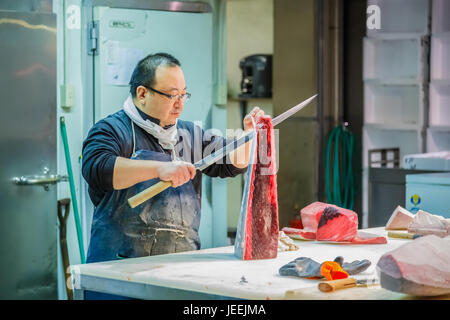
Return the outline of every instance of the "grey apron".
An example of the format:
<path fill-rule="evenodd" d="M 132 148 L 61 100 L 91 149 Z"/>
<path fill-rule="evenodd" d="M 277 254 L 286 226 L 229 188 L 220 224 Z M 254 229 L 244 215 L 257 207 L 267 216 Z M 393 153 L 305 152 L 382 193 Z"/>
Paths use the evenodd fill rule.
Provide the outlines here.
<path fill-rule="evenodd" d="M 176 188 L 169 188 L 135 208 L 131 208 L 128 204 L 128 199 L 159 181 L 159 179 L 155 178 L 135 185 L 127 189 L 117 190 L 107 193 L 95 209 L 91 229 L 91 236 L 87 259 L 87 263 L 163 254 L 194 250 L 200 249 L 200 240 L 198 234 L 200 219 L 200 200 L 191 181 Z M 133 152 L 131 159 L 163 161 L 172 161 L 171 155 L 165 153 L 146 150 L 136 150 L 134 125 L 132 122 L 133 130 Z M 99 295 L 89 297 L 97 300 L 103 298 Z M 113 299 L 118 296 L 104 295 L 109 299 Z"/>

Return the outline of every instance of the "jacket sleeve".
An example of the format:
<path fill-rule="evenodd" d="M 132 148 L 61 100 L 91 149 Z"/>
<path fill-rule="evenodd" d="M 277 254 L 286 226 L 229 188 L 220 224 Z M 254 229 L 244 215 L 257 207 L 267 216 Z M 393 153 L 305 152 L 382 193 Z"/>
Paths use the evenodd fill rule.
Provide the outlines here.
<path fill-rule="evenodd" d="M 218 177 L 222 178 L 229 177 L 234 177 L 242 173 L 246 172 L 247 168 L 238 168 L 233 165 L 230 159 L 228 154 L 227 156 L 206 168 L 202 172 L 211 177 Z M 202 139 L 203 155 L 204 157 L 210 155 L 214 151 L 216 151 L 230 143 L 234 139 L 226 139 L 219 135 L 214 134 L 209 132 L 204 132 L 202 129 Z"/>
<path fill-rule="evenodd" d="M 99 193 L 105 193 L 113 190 L 113 183 L 112 183 L 114 167 L 117 156 L 121 155 L 123 147 L 122 148 L 123 143 L 116 131 L 111 124 L 105 121 L 101 120 L 90 130 L 87 137 L 83 143 L 82 156 L 82 174 L 90 187 Z"/>

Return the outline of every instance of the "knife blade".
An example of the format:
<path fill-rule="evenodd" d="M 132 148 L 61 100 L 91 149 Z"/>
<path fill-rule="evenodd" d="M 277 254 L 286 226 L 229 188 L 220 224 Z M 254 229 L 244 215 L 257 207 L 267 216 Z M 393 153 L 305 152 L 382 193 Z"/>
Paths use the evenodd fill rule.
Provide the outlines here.
<path fill-rule="evenodd" d="M 195 163 L 194 167 L 201 171 L 225 156 L 242 145 L 249 141 L 254 137 L 255 132 L 254 130 L 249 133 L 244 135 L 228 144 L 224 147 Z M 159 181 L 159 182 L 144 190 L 132 197 L 128 199 L 130 207 L 134 208 L 149 199 L 172 186 L 170 181 Z M 313 99 L 317 97 L 317 93 L 311 97 L 284 112 L 272 120 L 272 124 L 274 127 L 308 105 Z"/>

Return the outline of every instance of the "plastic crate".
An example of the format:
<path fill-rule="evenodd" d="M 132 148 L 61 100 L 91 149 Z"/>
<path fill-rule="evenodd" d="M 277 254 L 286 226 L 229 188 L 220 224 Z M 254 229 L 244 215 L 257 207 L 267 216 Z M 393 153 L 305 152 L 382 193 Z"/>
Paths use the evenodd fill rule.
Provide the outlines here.
<path fill-rule="evenodd" d="M 444 32 L 450 32 L 450 21 L 449 17 L 450 11 L 450 0 L 432 0 L 432 34 L 438 34 Z"/>
<path fill-rule="evenodd" d="M 448 128 L 428 128 L 427 131 L 427 152 L 431 152 L 448 151 L 450 150 L 450 127 Z"/>
<path fill-rule="evenodd" d="M 387 37 L 391 36 L 396 37 L 409 36 L 414 33 L 417 36 L 430 34 L 429 25 L 429 19 L 430 5 L 429 0 L 367 0 L 367 6 L 376 5 L 380 8 L 380 29 L 367 29 L 366 32 L 367 36 L 372 37 Z"/>
<path fill-rule="evenodd" d="M 364 81 L 374 81 L 386 84 L 410 84 L 428 82 L 428 60 L 429 40 L 428 36 L 405 39 L 378 39 L 365 37 L 363 47 L 363 77 Z"/>
<path fill-rule="evenodd" d="M 435 35 L 431 36 L 431 47 L 430 68 L 431 80 L 448 81 L 450 84 L 450 33 L 445 34 Z"/>
<path fill-rule="evenodd" d="M 450 83 L 448 84 L 436 82 L 430 82 L 430 99 L 429 118 L 429 122 L 430 126 L 441 126 L 450 127 Z"/>
<path fill-rule="evenodd" d="M 427 106 L 428 86 L 424 85 L 383 85 L 372 83 L 365 83 L 364 88 L 364 110 L 365 124 L 386 124 L 391 126 L 395 125 L 399 127 L 425 126 L 425 116 L 428 111 Z"/>
<path fill-rule="evenodd" d="M 403 159 L 403 166 L 405 169 L 422 170 L 448 171 L 450 171 L 450 151 L 445 151 L 435 152 L 416 154 L 406 155 Z"/>

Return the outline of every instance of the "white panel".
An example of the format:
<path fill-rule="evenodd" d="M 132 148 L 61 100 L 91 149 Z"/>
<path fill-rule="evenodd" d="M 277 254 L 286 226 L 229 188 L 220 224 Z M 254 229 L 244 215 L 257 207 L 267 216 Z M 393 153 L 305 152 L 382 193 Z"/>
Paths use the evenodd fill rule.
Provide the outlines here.
<path fill-rule="evenodd" d="M 430 85 L 430 107 L 429 120 L 430 126 L 450 126 L 450 84 L 434 83 L 433 81 Z"/>
<path fill-rule="evenodd" d="M 430 129 L 427 129 L 427 152 L 429 152 L 450 151 L 450 127 L 446 130 L 441 130 L 432 128 L 428 128 Z"/>
<path fill-rule="evenodd" d="M 422 139 L 421 130 L 397 130 L 372 127 L 366 125 L 363 129 L 363 167 L 368 167 L 368 151 L 372 149 L 391 148 L 400 148 L 400 160 L 407 154 L 422 153 Z"/>
<path fill-rule="evenodd" d="M 364 90 L 364 116 L 366 124 L 383 124 L 401 127 L 414 126 L 424 126 L 424 114 L 426 107 L 425 86 L 421 85 L 393 85 L 389 86 L 372 83 L 365 83 Z"/>
<path fill-rule="evenodd" d="M 450 1 L 446 0 L 432 0 L 432 33 L 435 34 L 443 32 L 450 32 L 450 21 L 449 17 L 450 11 Z"/>
<path fill-rule="evenodd" d="M 450 81 L 450 33 L 446 34 L 434 35 L 431 38 L 431 51 L 430 66 L 431 80 Z"/>
<path fill-rule="evenodd" d="M 372 30 L 367 29 L 367 35 L 371 37 L 394 35 L 398 37 L 407 34 L 425 35 L 429 33 L 428 27 L 429 9 L 429 0 L 367 0 L 367 6 L 374 5 L 379 6 L 380 10 L 381 25 L 379 30 L 376 29 Z"/>
<path fill-rule="evenodd" d="M 371 80 L 386 83 L 413 83 L 422 82 L 427 80 L 427 74 L 428 58 L 427 54 L 429 45 L 426 37 L 406 39 L 376 39 L 365 37 L 364 42 L 363 73 L 363 77 L 365 81 Z"/>

